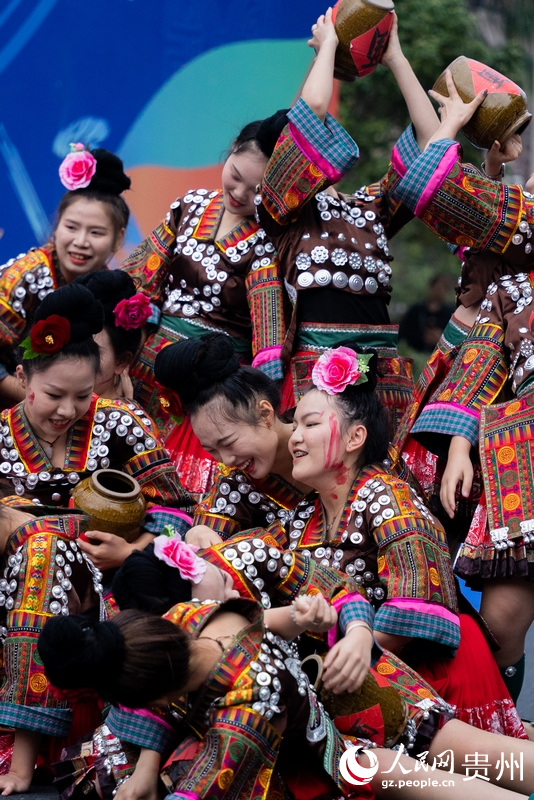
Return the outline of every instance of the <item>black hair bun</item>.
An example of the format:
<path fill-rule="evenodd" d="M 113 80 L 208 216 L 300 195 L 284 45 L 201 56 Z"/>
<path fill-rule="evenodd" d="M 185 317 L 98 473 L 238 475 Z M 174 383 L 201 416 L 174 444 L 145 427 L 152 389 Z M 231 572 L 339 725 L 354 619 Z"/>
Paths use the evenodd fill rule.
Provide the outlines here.
<path fill-rule="evenodd" d="M 166 347 L 158 353 L 155 362 L 155 377 L 158 382 L 177 393 L 183 406 L 186 410 L 195 400 L 200 392 L 226 379 L 240 368 L 240 363 L 230 336 L 213 333 L 185 340 Z"/>
<path fill-rule="evenodd" d="M 290 109 L 280 109 L 274 114 L 262 121 L 256 135 L 256 139 L 261 150 L 267 158 L 271 157 L 278 139 L 281 133 L 288 122 L 287 113 Z"/>
<path fill-rule="evenodd" d="M 99 622 L 90 617 L 75 615 L 51 618 L 45 625 L 38 640 L 38 650 L 45 667 L 46 675 L 53 685 L 62 689 L 70 689 L 90 687 L 98 689 L 116 672 L 120 669 L 124 656 L 124 639 L 118 627 L 111 622 Z"/>
<path fill-rule="evenodd" d="M 114 309 L 121 300 L 133 297 L 136 292 L 134 281 L 127 273 L 119 269 L 113 270 L 102 270 L 82 275 L 75 279 L 74 284 L 83 286 L 89 290 L 97 300 L 101 302 L 104 308 L 106 325 L 115 325 Z"/>
<path fill-rule="evenodd" d="M 112 584 L 112 593 L 122 611 L 128 609 L 135 609 L 159 615 L 163 614 L 179 602 L 185 602 L 190 600 L 192 595 L 192 588 L 190 582 L 182 578 L 177 568 L 172 567 L 156 557 L 154 553 L 154 545 L 150 544 L 142 551 L 135 550 L 125 560 L 114 576 Z"/>
<path fill-rule="evenodd" d="M 89 188 L 102 194 L 115 195 L 119 195 L 131 187 L 131 179 L 125 174 L 122 160 L 112 152 L 102 148 L 98 148 L 90 151 L 96 160 L 96 171 L 90 183 Z"/>
<path fill-rule="evenodd" d="M 96 299 L 92 292 L 83 286 L 74 282 L 66 286 L 61 287 L 47 295 L 42 301 L 35 314 L 33 324 L 54 314 L 61 316 L 69 320 L 71 328 L 70 342 L 76 342 L 91 338 L 94 334 L 98 333 L 103 329 L 104 321 L 104 310 L 101 302 Z"/>

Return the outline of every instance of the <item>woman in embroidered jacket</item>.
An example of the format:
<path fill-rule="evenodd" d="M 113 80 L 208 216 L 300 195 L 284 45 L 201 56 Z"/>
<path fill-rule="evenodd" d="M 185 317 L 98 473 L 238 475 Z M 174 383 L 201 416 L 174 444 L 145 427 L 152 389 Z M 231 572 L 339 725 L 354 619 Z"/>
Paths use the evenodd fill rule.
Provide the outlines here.
<path fill-rule="evenodd" d="M 531 228 L 534 217 L 533 178 L 529 179 L 524 190 L 518 185 L 507 186 L 491 180 L 461 161 L 461 146 L 452 139 L 484 98 L 482 92 L 471 104 L 464 104 L 457 94 L 452 78 L 448 76 L 449 98 L 438 97 L 443 107 L 441 128 L 431 137 L 427 150 L 405 172 L 395 191 L 432 229 L 455 245 L 470 248 L 471 258 L 480 258 L 494 267 L 476 322 L 460 349 L 450 374 L 432 394 L 412 429 L 412 435 L 435 453 L 448 458 L 440 495 L 445 509 L 452 518 L 455 514 L 455 491 L 461 482 L 461 495 L 468 497 L 473 480 L 472 449 L 479 447 L 484 494 L 456 563 L 458 574 L 483 591 L 482 612 L 502 648 L 495 656 L 515 698 L 520 691 L 524 669 L 524 637 L 532 622 L 534 560 L 532 542 L 534 512 L 530 474 L 531 452 L 531 385 L 534 367 L 531 310 L 533 287 L 529 275 L 534 265 Z M 516 401 L 494 404 L 504 387 L 516 394 Z"/>
<path fill-rule="evenodd" d="M 4 407 L 9 407 L 24 398 L 19 385 L 13 374 L 16 363 L 16 349 L 28 331 L 41 301 L 53 290 L 74 280 L 77 276 L 106 268 L 107 261 L 121 248 L 129 218 L 129 209 L 121 195 L 130 185 L 130 179 L 124 174 L 122 160 L 103 148 L 85 152 L 83 145 L 77 144 L 61 164 L 59 172 L 62 183 L 68 190 L 59 203 L 54 231 L 49 241 L 40 247 L 9 261 L 1 267 L 0 288 L 0 390 Z"/>
<path fill-rule="evenodd" d="M 39 651 L 52 682 L 65 689 L 91 685 L 112 702 L 130 708 L 147 709 L 156 705 L 172 708 L 175 719 L 183 719 L 202 740 L 189 745 L 186 761 L 181 747 L 181 768 L 171 780 L 172 798 L 183 800 L 210 797 L 268 798 L 273 791 L 303 790 L 303 771 L 307 771 L 306 797 L 357 797 L 388 796 L 409 797 L 395 779 L 416 767 L 409 757 L 383 749 L 374 750 L 379 766 L 393 775 L 393 787 L 376 777 L 368 789 L 348 784 L 340 767 L 347 742 L 362 743 L 357 734 L 340 736 L 302 670 L 295 647 L 286 641 L 305 629 L 326 630 L 335 623 L 327 606 L 318 613 L 318 603 L 305 598 L 295 603 L 291 612 L 286 607 L 262 613 L 256 602 L 228 599 L 221 588 L 219 601 L 193 601 L 176 604 L 162 619 L 133 610 L 120 613 L 112 622 L 96 624 L 84 616 L 47 623 L 39 641 Z M 427 747 L 431 759 L 446 748 L 463 757 L 462 748 L 475 746 L 493 763 L 506 743 L 511 742 L 453 720 L 445 704 L 392 654 L 383 653 L 382 665 L 388 665 L 385 675 L 403 675 L 410 719 L 406 741 Z M 134 775 L 118 788 L 118 800 L 157 796 L 156 784 L 165 743 L 162 735 L 158 741 L 144 736 Z M 534 769 L 528 758 L 534 746 L 530 741 L 512 744 L 525 757 L 526 775 L 522 786 L 504 777 L 499 787 L 471 785 L 473 797 L 511 798 L 510 790 L 529 791 L 534 785 Z M 171 548 L 168 553 L 182 574 L 195 583 L 206 562 Z M 338 691 L 353 690 L 364 680 L 366 669 L 347 680 L 331 663 L 326 666 L 327 678 Z M 372 641 L 365 623 L 354 622 L 340 642 L 356 634 L 357 649 L 370 655 Z M 118 765 L 126 760 L 119 743 L 106 731 L 98 736 L 97 754 L 110 745 Z M 130 712 L 129 734 L 149 719 L 154 725 L 155 714 Z M 454 788 L 445 787 L 430 795 L 437 798 L 454 798 Z M 495 782 L 501 777 L 496 766 L 488 777 Z M 411 685 L 419 683 L 419 690 L 410 695 Z"/>
<path fill-rule="evenodd" d="M 135 397 L 154 419 L 163 437 L 186 489 L 201 494 L 211 487 L 215 464 L 200 447 L 186 420 L 174 413 L 172 407 L 161 403 L 154 377 L 154 361 L 161 349 L 176 341 L 197 336 L 209 331 L 222 332 L 231 337 L 243 363 L 253 363 L 274 378 L 282 378 L 280 354 L 285 335 L 283 297 L 275 248 L 253 216 L 255 188 L 260 182 L 280 128 L 260 143 L 256 135 L 261 121 L 255 121 L 245 126 L 233 143 L 221 175 L 222 189 L 209 192 L 205 189 L 192 190 L 173 202 L 165 220 L 131 255 L 122 266 L 162 312 L 157 331 L 149 337 L 131 371 L 135 389 Z"/>
<path fill-rule="evenodd" d="M 133 547 L 144 546 L 150 539 L 150 530 L 159 531 L 164 506 L 187 507 L 191 500 L 180 486 L 175 470 L 154 431 L 153 423 L 135 403 L 121 400 L 105 400 L 92 394 L 99 366 L 99 348 L 92 335 L 102 330 L 104 316 L 102 306 L 84 286 L 73 284 L 58 290 L 43 300 L 36 314 L 36 321 L 24 343 L 24 356 L 16 374 L 26 394 L 26 400 L 2 414 L 0 420 L 2 442 L 0 472 L 13 486 L 13 495 L 54 507 L 68 506 L 72 487 L 96 469 L 109 467 L 123 470 L 137 479 L 149 505 L 144 533 Z M 101 532 L 88 533 L 96 543 L 83 542 L 82 547 L 101 569 L 118 566 L 131 551 L 132 546 L 119 537 Z"/>
<path fill-rule="evenodd" d="M 312 27 L 313 37 L 308 44 L 317 50 L 317 58 L 296 104 L 287 114 L 288 124 L 279 139 L 262 183 L 258 212 L 260 221 L 276 245 L 286 289 L 294 308 L 282 357 L 290 363 L 284 385 L 282 409 L 293 408 L 311 384 L 311 369 L 321 352 L 348 336 L 362 346 L 373 346 L 379 354 L 382 377 L 378 389 L 388 413 L 391 438 L 412 393 L 411 364 L 397 355 L 397 326 L 391 325 L 387 308 L 391 293 L 391 271 L 388 238 L 412 218 L 412 214 L 390 196 L 392 171 L 379 183 L 350 195 L 341 194 L 333 187 L 357 160 L 359 151 L 355 142 L 327 111 L 333 88 L 333 68 L 337 39 L 330 11 Z M 395 21 L 382 63 L 392 70 L 405 97 L 422 147 L 438 124 L 437 117 L 400 47 Z M 413 136 L 409 149 L 411 157 L 420 152 Z"/>

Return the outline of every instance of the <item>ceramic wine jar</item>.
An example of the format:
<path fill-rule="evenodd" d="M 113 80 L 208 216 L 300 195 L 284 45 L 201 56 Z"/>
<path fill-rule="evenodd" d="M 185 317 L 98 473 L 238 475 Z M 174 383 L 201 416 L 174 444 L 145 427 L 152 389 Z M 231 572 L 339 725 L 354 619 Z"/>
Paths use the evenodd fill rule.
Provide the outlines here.
<path fill-rule="evenodd" d="M 496 139 L 502 145 L 515 133 L 521 134 L 530 122 L 532 116 L 527 109 L 527 99 L 524 91 L 516 84 L 498 72 L 476 60 L 461 56 L 449 65 L 456 89 L 464 102 L 470 102 L 483 89 L 488 89 L 488 95 L 462 130 L 467 139 L 479 149 L 490 149 Z M 434 90 L 443 95 L 448 96 L 444 71 L 434 84 Z"/>
<path fill-rule="evenodd" d="M 345 81 L 352 81 L 369 73 L 375 69 L 387 46 L 393 18 L 391 12 L 394 7 L 392 0 L 338 0 L 333 10 L 333 20 L 339 41 L 335 59 L 334 78 Z"/>
<path fill-rule="evenodd" d="M 144 517 L 146 504 L 138 482 L 130 476 L 117 470 L 109 469 L 102 469 L 96 471 L 89 477 L 80 482 L 75 488 L 72 493 L 75 506 L 90 516 L 90 529 L 103 531 L 120 536 L 129 542 L 137 538 L 141 531 L 141 524 Z"/>

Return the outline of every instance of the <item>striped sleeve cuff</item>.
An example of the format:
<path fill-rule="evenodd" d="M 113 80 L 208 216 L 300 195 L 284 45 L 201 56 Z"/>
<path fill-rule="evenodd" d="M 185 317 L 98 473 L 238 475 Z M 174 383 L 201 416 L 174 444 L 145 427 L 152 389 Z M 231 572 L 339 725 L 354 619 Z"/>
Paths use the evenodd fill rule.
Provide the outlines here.
<path fill-rule="evenodd" d="M 460 634 L 459 619 L 457 615 L 431 603 L 420 603 L 420 610 L 415 610 L 411 607 L 413 603 L 412 598 L 397 598 L 393 601 L 386 601 L 376 613 L 374 624 L 374 630 L 393 635 L 407 636 L 418 639 L 425 639 L 447 647 L 454 651 L 458 648 L 460 641 Z"/>
<path fill-rule="evenodd" d="M 407 129 L 402 133 L 394 147 L 392 155 L 392 162 L 396 171 L 401 177 L 405 175 L 406 170 L 410 168 L 417 158 L 421 157 L 421 151 L 415 137 L 413 125 L 409 125 Z"/>
<path fill-rule="evenodd" d="M 438 434 L 448 437 L 461 436 L 469 440 L 473 447 L 477 447 L 480 417 L 479 412 L 451 403 L 441 402 L 427 404 L 412 428 L 412 434 L 416 440 L 422 442 L 421 434 Z"/>
<path fill-rule="evenodd" d="M 330 648 L 341 638 L 345 635 L 348 625 L 352 622 L 357 621 L 361 621 L 368 625 L 372 632 L 373 629 L 374 610 L 370 603 L 363 595 L 358 592 L 348 593 L 344 593 L 338 598 L 333 600 L 332 604 L 338 613 L 338 623 L 327 633 L 327 640 Z"/>
<path fill-rule="evenodd" d="M 106 720 L 106 724 L 111 732 L 121 740 L 145 748 L 153 750 L 163 755 L 169 755 L 175 742 L 175 735 L 173 729 L 164 722 L 151 715 L 147 715 L 113 706 Z"/>
<path fill-rule="evenodd" d="M 415 214 L 420 214 L 431 201 L 445 180 L 453 164 L 457 160 L 460 144 L 449 139 L 444 139 L 434 143 L 415 160 L 407 171 L 403 178 L 394 188 L 393 193 L 397 201 L 401 201 Z"/>
<path fill-rule="evenodd" d="M 61 738 L 67 737 L 70 731 L 72 717 L 72 710 L 64 708 L 52 708 L 28 706 L 2 702 L 0 706 L 0 725 L 38 732 L 43 734 Z"/>
<path fill-rule="evenodd" d="M 339 123 L 331 115 L 327 113 L 324 123 L 320 120 L 303 99 L 301 97 L 288 113 L 288 118 L 292 135 L 311 161 L 315 162 L 317 154 L 320 160 L 325 160 L 337 173 L 344 174 L 358 160 L 359 152 L 357 144 Z M 322 169 L 323 165 L 320 163 L 316 165 Z M 311 145 L 311 152 L 307 145 Z"/>

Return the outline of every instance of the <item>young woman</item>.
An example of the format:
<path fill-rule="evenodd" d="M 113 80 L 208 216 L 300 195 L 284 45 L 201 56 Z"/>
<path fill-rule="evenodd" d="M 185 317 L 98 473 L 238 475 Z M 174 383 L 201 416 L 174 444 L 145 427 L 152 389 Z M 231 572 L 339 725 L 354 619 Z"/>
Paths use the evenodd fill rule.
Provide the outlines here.
<path fill-rule="evenodd" d="M 130 185 L 130 179 L 124 174 L 122 161 L 108 150 L 98 149 L 88 152 L 78 143 L 73 152 L 66 157 L 60 168 L 60 179 L 68 190 L 59 203 L 53 235 L 43 246 L 7 262 L 0 278 L 0 390 L 5 408 L 23 399 L 20 387 L 13 374 L 16 364 L 16 347 L 28 331 L 40 302 L 56 288 L 69 283 L 79 275 L 104 269 L 107 262 L 121 247 L 129 217 L 129 209 L 121 195 Z"/>
<path fill-rule="evenodd" d="M 282 377 L 280 353 L 285 334 L 281 284 L 274 247 L 254 217 L 254 196 L 281 127 L 280 122 L 270 137 L 259 142 L 257 135 L 261 120 L 247 124 L 233 142 L 221 176 L 222 189 L 209 192 L 205 189 L 192 190 L 174 202 L 165 220 L 124 263 L 123 267 L 133 278 L 136 284 L 162 311 L 158 330 L 148 338 L 131 372 L 135 390 L 135 397 L 154 419 L 165 440 L 185 488 L 196 493 L 204 493 L 211 485 L 215 466 L 213 461 L 200 447 L 186 420 L 173 413 L 172 407 L 161 405 L 154 379 L 154 361 L 161 349 L 176 341 L 197 337 L 210 331 L 223 333 L 230 336 L 242 361 L 249 364 L 253 359 L 266 373 L 276 378 Z"/>
<path fill-rule="evenodd" d="M 532 621 L 534 559 L 530 531 L 533 526 L 534 508 L 528 475 L 530 471 L 532 374 L 534 360 L 530 358 L 534 342 L 531 331 L 532 271 L 534 260 L 532 249 L 533 177 L 528 180 L 524 191 L 519 185 L 504 186 L 461 162 L 459 145 L 452 140 L 485 97 L 481 92 L 470 105 L 462 103 L 450 75 L 446 76 L 449 97 L 436 96 L 442 105 L 442 123 L 415 167 L 406 171 L 397 190 L 431 228 L 454 244 L 470 248 L 471 257 L 480 262 L 493 267 L 476 323 L 461 347 L 451 372 L 432 394 L 412 429 L 412 435 L 431 451 L 448 459 L 440 493 L 444 508 L 451 518 L 456 516 L 456 493 L 459 482 L 463 498 L 469 495 L 473 481 L 474 448 L 479 447 L 484 494 L 456 563 L 458 573 L 483 592 L 481 611 L 502 647 L 495 656 L 513 696 L 518 697 L 524 673 L 524 640 Z M 509 403 L 494 403 L 505 385 L 517 398 Z M 416 186 L 414 171 L 417 167 L 419 178 Z"/>
<path fill-rule="evenodd" d="M 294 407 L 311 384 L 311 371 L 321 352 L 348 337 L 364 346 L 375 348 L 379 354 L 381 378 L 378 389 L 389 416 L 389 429 L 391 438 L 413 391 L 410 362 L 397 355 L 397 326 L 391 325 L 387 308 L 391 293 L 390 277 L 392 272 L 388 240 L 412 216 L 390 197 L 392 171 L 380 183 L 349 195 L 341 194 L 332 187 L 358 159 L 358 148 L 353 140 L 327 111 L 333 88 L 333 69 L 337 38 L 329 10 L 312 28 L 313 37 L 308 44 L 317 51 L 317 57 L 297 103 L 288 113 L 288 125 L 281 136 L 267 167 L 260 194 L 259 219 L 277 247 L 284 282 L 293 310 L 283 355 L 291 363 L 283 385 L 282 410 Z M 400 47 L 395 21 L 382 63 L 391 68 L 407 101 L 420 145 L 424 144 L 439 122 Z M 413 134 L 406 158 L 420 151 Z"/>
<path fill-rule="evenodd" d="M 38 648 L 51 681 L 62 688 L 94 686 L 104 697 L 126 708 L 148 709 L 155 704 L 173 711 L 174 723 L 189 725 L 202 740 L 184 742 L 184 727 L 177 734 L 164 719 L 159 727 L 167 733 L 158 740 L 144 738 L 134 774 L 118 788 L 117 798 L 155 796 L 162 752 L 174 741 L 181 741 L 180 771 L 171 783 L 172 796 L 178 799 L 206 797 L 268 797 L 268 792 L 289 790 L 308 797 L 372 797 L 370 790 L 346 782 L 339 765 L 348 742 L 369 747 L 369 739 L 338 732 L 303 672 L 295 648 L 284 639 L 311 625 L 308 613 L 295 608 L 293 618 L 267 622 L 257 604 L 242 600 L 225 601 L 179 603 L 161 618 L 134 611 L 122 612 L 110 622 L 96 624 L 90 618 L 72 617 L 48 622 L 41 635 Z M 467 751 L 487 753 L 490 766 L 487 775 L 498 787 L 473 781 L 469 786 L 472 797 L 512 798 L 514 790 L 524 797 L 534 786 L 534 772 L 530 757 L 534 744 L 491 735 L 451 719 L 447 706 L 392 655 L 384 653 L 384 674 L 403 677 L 398 686 L 408 699 L 409 721 L 398 741 L 427 749 L 431 761 L 445 750 L 453 751 L 457 765 L 465 764 Z M 393 780 L 384 782 L 378 773 L 369 787 L 380 796 L 413 797 L 413 789 L 403 789 L 405 772 L 417 769 L 417 763 L 405 755 L 378 748 L 374 751 L 381 771 L 390 771 Z M 128 759 L 118 740 L 106 729 L 99 732 L 93 765 L 113 752 L 110 760 L 123 769 Z M 500 775 L 495 765 L 503 750 L 513 749 L 524 761 L 523 781 Z M 454 798 L 458 789 L 441 786 L 427 789 L 426 797 Z M 123 731 L 129 735 L 154 712 L 130 713 L 130 726 Z M 373 640 L 368 636 L 366 647 L 370 655 Z M 356 687 L 365 678 L 365 670 L 355 683 Z"/>
<path fill-rule="evenodd" d="M 123 398 L 133 400 L 133 386 L 128 372 L 141 346 L 142 338 L 146 336 L 144 328 L 152 312 L 150 302 L 146 296 L 136 292 L 134 282 L 128 274 L 120 270 L 95 272 L 79 278 L 75 281 L 88 288 L 104 307 L 104 327 L 94 338 L 99 346 L 100 354 L 100 368 L 94 390 L 100 397 L 110 399 Z"/>
<path fill-rule="evenodd" d="M 0 473 L 11 482 L 14 495 L 57 508 L 68 506 L 71 487 L 100 467 L 122 469 L 137 479 L 149 503 L 149 509 L 144 530 L 150 531 L 151 519 L 159 532 L 159 523 L 154 522 L 160 506 L 183 507 L 191 502 L 179 483 L 175 471 L 158 439 L 152 422 L 135 403 L 121 400 L 104 400 L 92 394 L 100 364 L 99 347 L 92 337 L 101 331 L 104 319 L 103 307 L 90 291 L 74 283 L 46 296 L 35 315 L 35 322 L 23 344 L 23 359 L 17 370 L 17 377 L 27 398 L 21 403 L 0 416 L 2 443 Z M 100 569 L 118 566 L 134 547 L 148 543 L 151 535 L 146 532 L 132 545 L 117 537 L 103 532 L 88 533 L 96 543 L 82 542 L 82 547 Z"/>
<path fill-rule="evenodd" d="M 155 373 L 158 383 L 167 388 L 160 391 L 160 397 L 171 406 L 179 405 L 182 414 L 188 414 L 192 429 L 207 453 L 220 462 L 212 490 L 196 508 L 194 520 L 195 529 L 187 534 L 187 541 L 203 546 L 219 541 L 251 527 L 266 527 L 277 517 L 285 520 L 287 513 L 310 489 L 292 478 L 292 463 L 288 448 L 292 426 L 278 417 L 280 398 L 277 384 L 259 370 L 241 364 L 230 337 L 220 334 L 206 334 L 164 348 L 156 358 Z"/>

